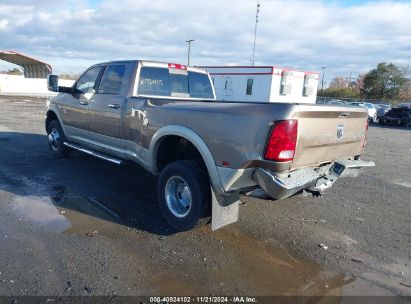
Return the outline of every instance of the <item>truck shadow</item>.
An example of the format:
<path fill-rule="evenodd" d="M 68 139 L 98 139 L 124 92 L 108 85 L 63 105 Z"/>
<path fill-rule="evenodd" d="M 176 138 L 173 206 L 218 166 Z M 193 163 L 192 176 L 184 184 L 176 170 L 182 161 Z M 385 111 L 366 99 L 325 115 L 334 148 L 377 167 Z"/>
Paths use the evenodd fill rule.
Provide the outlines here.
<path fill-rule="evenodd" d="M 119 166 L 99 160 L 76 151 L 72 151 L 67 159 L 55 159 L 48 149 L 46 135 L 11 132 L 0 132 L 0 192 L 5 191 L 20 197 L 17 201 L 16 210 L 31 220 L 35 214 L 35 221 L 52 229 L 60 229 L 67 228 L 69 232 L 76 231 L 76 226 L 81 226 L 84 233 L 97 230 L 93 227 L 93 223 L 99 227 L 105 223 L 119 224 L 129 229 L 134 229 L 160 235 L 168 235 L 176 233 L 163 218 L 158 207 L 156 189 L 156 178 L 137 165 L 130 163 Z M 60 223 L 67 220 L 70 225 Z M 95 222 L 93 218 L 101 221 Z M 45 214 L 43 220 L 41 214 Z"/>

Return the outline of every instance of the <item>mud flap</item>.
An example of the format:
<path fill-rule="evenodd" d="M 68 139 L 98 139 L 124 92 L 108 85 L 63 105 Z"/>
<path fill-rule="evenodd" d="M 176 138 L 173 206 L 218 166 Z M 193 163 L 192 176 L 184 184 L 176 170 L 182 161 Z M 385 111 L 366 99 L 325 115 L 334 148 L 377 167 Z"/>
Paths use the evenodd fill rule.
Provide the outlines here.
<path fill-rule="evenodd" d="M 228 195 L 224 195 L 224 197 L 217 197 L 213 189 L 211 187 L 212 197 L 212 216 L 211 227 L 213 231 L 235 222 L 238 221 L 239 213 L 239 193 L 235 193 Z"/>

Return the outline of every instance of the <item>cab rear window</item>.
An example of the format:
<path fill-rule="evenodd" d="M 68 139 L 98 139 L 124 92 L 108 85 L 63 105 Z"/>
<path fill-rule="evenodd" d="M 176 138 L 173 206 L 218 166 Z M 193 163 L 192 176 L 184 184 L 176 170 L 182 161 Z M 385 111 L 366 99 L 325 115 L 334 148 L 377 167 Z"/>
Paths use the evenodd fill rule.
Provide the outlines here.
<path fill-rule="evenodd" d="M 145 95 L 167 97 L 176 97 L 214 99 L 212 88 L 207 74 L 197 73 L 198 72 L 178 73 L 170 73 L 169 69 L 156 67 L 142 67 L 140 73 L 138 84 L 138 95 Z"/>
<path fill-rule="evenodd" d="M 139 80 L 138 85 L 138 95 L 150 95 L 167 96 L 171 96 L 171 91 L 169 73 L 167 69 L 151 67 L 145 67 L 141 68 Z"/>

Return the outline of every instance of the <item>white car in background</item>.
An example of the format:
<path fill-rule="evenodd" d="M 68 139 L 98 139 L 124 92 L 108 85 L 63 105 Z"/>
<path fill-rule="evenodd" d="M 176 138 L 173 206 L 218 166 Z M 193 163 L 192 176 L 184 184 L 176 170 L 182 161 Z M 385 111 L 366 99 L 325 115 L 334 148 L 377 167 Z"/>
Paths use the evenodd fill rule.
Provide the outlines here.
<path fill-rule="evenodd" d="M 377 110 L 375 106 L 371 103 L 365 102 L 352 102 L 351 105 L 360 106 L 360 107 L 364 107 L 367 109 L 368 113 L 368 117 L 369 121 L 376 122 L 377 122 Z"/>
<path fill-rule="evenodd" d="M 367 108 L 368 112 L 369 121 L 376 122 L 377 122 L 377 110 L 375 106 L 371 103 L 364 103 L 365 107 Z"/>

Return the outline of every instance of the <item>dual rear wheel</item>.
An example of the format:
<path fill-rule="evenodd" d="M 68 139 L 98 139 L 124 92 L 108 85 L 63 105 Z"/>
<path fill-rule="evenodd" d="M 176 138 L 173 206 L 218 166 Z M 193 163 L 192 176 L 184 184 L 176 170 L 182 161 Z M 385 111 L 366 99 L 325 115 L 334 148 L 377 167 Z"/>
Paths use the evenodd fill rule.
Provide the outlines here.
<path fill-rule="evenodd" d="M 209 223 L 211 216 L 211 193 L 208 175 L 204 167 L 200 162 L 192 160 L 180 160 L 168 164 L 162 171 L 158 180 L 158 197 L 160 209 L 163 215 L 170 225 L 180 231 L 185 231 Z"/>

